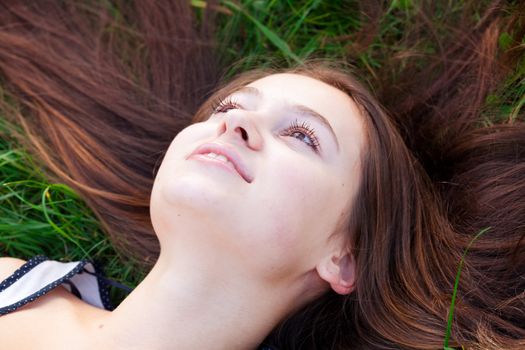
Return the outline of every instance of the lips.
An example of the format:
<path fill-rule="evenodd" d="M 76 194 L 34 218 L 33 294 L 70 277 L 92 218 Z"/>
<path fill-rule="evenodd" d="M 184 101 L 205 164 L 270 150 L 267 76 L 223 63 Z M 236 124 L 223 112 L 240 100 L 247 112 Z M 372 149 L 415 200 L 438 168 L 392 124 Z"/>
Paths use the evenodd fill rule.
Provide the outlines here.
<path fill-rule="evenodd" d="M 247 182 L 250 183 L 253 181 L 253 177 L 237 152 L 230 146 L 226 144 L 218 143 L 205 143 L 196 148 L 186 159 L 195 156 L 201 155 L 201 157 L 205 157 L 217 162 L 222 163 L 226 166 L 232 166 L 235 171 Z"/>

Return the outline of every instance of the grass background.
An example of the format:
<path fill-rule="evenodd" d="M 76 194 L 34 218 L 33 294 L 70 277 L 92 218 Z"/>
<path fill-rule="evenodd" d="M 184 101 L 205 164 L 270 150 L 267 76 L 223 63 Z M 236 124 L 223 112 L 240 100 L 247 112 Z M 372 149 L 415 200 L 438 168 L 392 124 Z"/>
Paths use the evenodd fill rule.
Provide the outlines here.
<path fill-rule="evenodd" d="M 291 65 L 306 58 L 319 57 L 342 58 L 356 66 L 371 80 L 383 66 L 386 57 L 397 57 L 401 69 L 408 59 L 416 59 L 437 52 L 430 37 L 424 37 L 416 43 L 407 44 L 407 28 L 413 26 L 419 2 L 410 0 L 395 0 L 388 2 L 387 9 L 378 20 L 378 31 L 366 49 L 356 44 L 364 30 L 373 22 L 368 15 L 363 15 L 357 1 L 286 0 L 241 0 L 237 1 L 221 1 L 218 16 L 219 29 L 216 34 L 220 42 L 224 43 L 222 59 L 225 64 L 229 64 L 228 76 L 251 68 L 274 64 Z M 146 272 L 115 251 L 89 209 L 73 190 L 62 184 L 49 183 L 43 173 L 34 164 L 30 156 L 6 134 L 6 120 L 0 115 L 0 134 L 4 135 L 0 140 L 0 255 L 27 259 L 35 255 L 44 254 L 53 259 L 69 261 L 87 258 L 96 260 L 103 264 L 108 277 L 133 287 L 142 279 Z M 522 60 L 500 88 L 487 99 L 487 110 L 505 120 L 514 120 L 525 103 L 525 60 Z M 436 29 L 446 31 L 447 27 L 439 24 L 459 16 L 464 6 L 463 1 L 439 1 L 432 21 L 436 23 Z M 505 51 L 512 43 L 512 33 L 503 33 L 500 38 L 500 49 Z M 191 0 L 191 4 L 198 17 L 206 5 L 206 1 Z M 111 296 L 116 304 L 123 298 L 124 294 L 114 289 Z M 472 8 L 471 15 L 475 18 L 480 15 L 476 8 Z M 5 98 L 0 85 L 0 98 Z M 485 123 L 492 123 L 487 117 Z"/>

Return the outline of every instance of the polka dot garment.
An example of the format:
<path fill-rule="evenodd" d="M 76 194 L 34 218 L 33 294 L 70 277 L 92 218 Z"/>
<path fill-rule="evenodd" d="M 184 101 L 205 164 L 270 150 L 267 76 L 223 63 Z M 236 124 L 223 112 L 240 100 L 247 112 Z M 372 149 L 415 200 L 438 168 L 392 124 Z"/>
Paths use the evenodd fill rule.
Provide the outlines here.
<path fill-rule="evenodd" d="M 10 276 L 0 283 L 0 316 L 14 311 L 22 306 L 35 300 L 61 285 L 69 291 L 84 301 L 96 307 L 112 310 L 109 296 L 108 281 L 95 266 L 95 264 L 86 260 L 65 263 L 51 260 L 44 256 L 36 256 L 28 261 Z"/>

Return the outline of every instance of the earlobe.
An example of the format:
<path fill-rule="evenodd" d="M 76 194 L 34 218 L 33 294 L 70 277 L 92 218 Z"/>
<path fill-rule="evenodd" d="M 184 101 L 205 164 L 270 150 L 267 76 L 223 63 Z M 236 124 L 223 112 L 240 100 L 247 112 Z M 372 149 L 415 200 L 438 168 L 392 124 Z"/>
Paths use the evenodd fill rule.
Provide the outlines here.
<path fill-rule="evenodd" d="M 348 253 L 341 256 L 329 255 L 319 263 L 316 268 L 320 278 L 328 282 L 333 290 L 337 293 L 343 295 L 351 293 L 354 289 L 355 275 L 355 261 L 354 256 Z"/>

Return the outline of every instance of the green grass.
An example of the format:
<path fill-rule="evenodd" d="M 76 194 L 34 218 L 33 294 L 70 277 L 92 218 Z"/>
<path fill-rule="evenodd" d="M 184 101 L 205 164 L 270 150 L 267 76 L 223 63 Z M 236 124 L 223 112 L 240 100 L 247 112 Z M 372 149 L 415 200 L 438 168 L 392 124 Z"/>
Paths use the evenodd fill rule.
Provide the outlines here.
<path fill-rule="evenodd" d="M 467 247 L 466 247 L 458 265 L 456 277 L 454 284 L 449 311 L 443 346 L 444 350 L 454 350 L 449 345 L 450 340 L 451 336 L 454 317 L 454 309 L 455 309 L 457 293 L 460 281 L 461 273 L 467 254 L 469 250 L 472 245 L 476 241 L 486 232 L 490 230 L 490 226 L 479 231 L 469 243 Z"/>
<path fill-rule="evenodd" d="M 251 68 L 276 65 L 289 66 L 306 59 L 319 57 L 343 59 L 360 68 L 366 74 L 365 79 L 372 78 L 379 73 L 384 64 L 384 57 L 395 57 L 398 61 L 398 68 L 402 69 L 409 60 L 417 60 L 436 51 L 432 38 L 428 35 L 416 43 L 408 43 L 406 28 L 413 25 L 418 2 L 411 0 L 395 0 L 390 2 L 387 13 L 379 19 L 377 33 L 366 50 L 356 44 L 360 30 L 371 22 L 360 17 L 359 1 L 281 0 L 248 0 L 232 1 L 221 1 L 221 11 L 218 16 L 220 30 L 216 34 L 223 46 L 222 61 L 229 65 L 228 76 Z M 142 271 L 116 252 L 102 230 L 95 216 L 74 191 L 62 184 L 50 183 L 29 155 L 10 137 L 4 121 L 0 115 L 0 171 L 0 255 L 27 258 L 40 254 L 61 260 L 96 259 L 103 264 L 109 277 L 131 286 L 136 285 L 144 275 Z M 525 103 L 525 60 L 508 77 L 504 85 L 487 100 L 487 110 L 507 121 L 516 120 Z M 463 2 L 443 2 L 454 7 L 437 7 L 434 21 L 438 22 L 456 15 L 461 11 Z M 502 51 L 511 44 L 508 32 L 499 38 Z M 193 0 L 192 4 L 198 14 L 206 5 L 206 1 Z M 116 302 L 124 296 L 114 290 L 113 298 Z M 446 32 L 446 26 L 438 26 L 438 35 Z M 472 16 L 479 16 L 474 8 Z M 396 75 L 395 68 L 390 74 Z M 115 8 L 115 16 L 120 15 Z"/>

